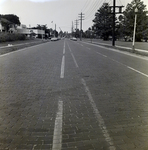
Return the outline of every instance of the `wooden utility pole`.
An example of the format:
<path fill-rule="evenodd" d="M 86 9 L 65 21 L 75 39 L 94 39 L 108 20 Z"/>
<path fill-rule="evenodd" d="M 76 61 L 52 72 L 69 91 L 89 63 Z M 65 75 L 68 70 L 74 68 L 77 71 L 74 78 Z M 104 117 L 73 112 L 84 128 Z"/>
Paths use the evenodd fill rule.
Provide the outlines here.
<path fill-rule="evenodd" d="M 80 40 L 82 40 L 82 20 L 84 20 L 84 15 L 81 11 L 81 14 L 79 14 L 80 20 Z"/>
<path fill-rule="evenodd" d="M 117 1 L 113 0 L 113 28 L 112 35 L 113 33 L 112 38 L 112 46 L 115 46 L 115 6 L 116 8 L 115 4 L 116 6 L 116 2 Z"/>
<path fill-rule="evenodd" d="M 123 6 L 116 6 L 116 0 L 113 0 L 113 6 L 109 6 L 109 12 L 113 14 L 113 23 L 112 36 L 112 46 L 115 46 L 115 39 L 116 41 L 115 32 L 115 18 L 116 14 L 121 14 L 122 12 L 122 7 L 125 7 Z M 117 12 L 116 13 L 116 8 L 119 8 L 119 11 Z M 113 9 L 113 10 L 110 9 L 114 8 Z"/>
<path fill-rule="evenodd" d="M 72 31 L 71 32 L 73 38 L 73 30 L 74 32 L 73 27 L 73 20 L 72 23 Z"/>
<path fill-rule="evenodd" d="M 75 20 L 76 30 L 77 30 L 79 22 L 77 21 L 79 20 Z"/>

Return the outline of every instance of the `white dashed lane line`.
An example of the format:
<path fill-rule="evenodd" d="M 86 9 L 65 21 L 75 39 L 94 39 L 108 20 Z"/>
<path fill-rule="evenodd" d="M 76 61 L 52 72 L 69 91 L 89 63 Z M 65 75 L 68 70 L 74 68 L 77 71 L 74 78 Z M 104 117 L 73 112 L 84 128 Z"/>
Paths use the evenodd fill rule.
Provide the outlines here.
<path fill-rule="evenodd" d="M 62 58 L 61 69 L 61 73 L 60 78 L 64 78 L 64 74 L 65 66 L 65 56 L 64 54 Z"/>
<path fill-rule="evenodd" d="M 65 41 L 64 41 L 63 54 L 61 66 L 61 71 L 60 78 L 64 78 L 65 64 Z"/>
<path fill-rule="evenodd" d="M 58 110 L 56 116 L 55 124 L 54 128 L 53 141 L 52 150 L 61 150 L 62 146 L 62 131 L 63 117 L 63 101 L 59 100 L 58 105 Z"/>
<path fill-rule="evenodd" d="M 85 91 L 89 99 L 90 103 L 92 107 L 97 120 L 99 124 L 99 126 L 107 143 L 109 144 L 109 150 L 116 150 L 116 149 L 112 140 L 105 125 L 105 123 L 101 115 L 100 114 L 99 110 L 98 110 L 96 105 L 94 101 L 90 91 L 87 85 L 86 84 L 85 80 L 82 78 L 81 81 L 85 89 Z"/>
<path fill-rule="evenodd" d="M 133 71 L 142 75 L 146 77 L 148 77 L 148 75 L 136 69 L 134 69 L 134 68 L 124 64 L 114 59 L 110 58 L 107 56 L 101 53 L 97 52 L 96 53 L 111 60 L 119 64 L 124 66 Z"/>
<path fill-rule="evenodd" d="M 128 69 L 129 67 L 129 69 L 134 71 L 148 78 L 148 75 L 137 70 L 131 67 L 127 66 Z"/>

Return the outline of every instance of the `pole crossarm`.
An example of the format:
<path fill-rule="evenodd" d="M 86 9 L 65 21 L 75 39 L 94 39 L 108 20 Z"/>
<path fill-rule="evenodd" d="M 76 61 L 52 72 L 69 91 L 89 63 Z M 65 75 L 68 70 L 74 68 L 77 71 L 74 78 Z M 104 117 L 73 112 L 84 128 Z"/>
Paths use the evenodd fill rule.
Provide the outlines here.
<path fill-rule="evenodd" d="M 115 18 L 116 14 L 121 14 L 122 12 L 122 8 L 125 6 L 116 6 L 116 0 L 113 0 L 113 6 L 109 6 L 108 9 L 108 13 L 111 13 L 113 16 L 113 23 L 112 36 L 112 46 L 115 46 L 115 39 L 116 41 L 115 34 Z M 116 12 L 116 8 L 118 8 L 118 12 Z"/>
<path fill-rule="evenodd" d="M 125 6 L 114 6 L 116 7 L 112 6 L 109 6 L 108 8 L 108 12 L 112 14 L 113 14 L 113 9 L 116 8 L 114 9 L 118 8 L 118 9 L 117 13 L 115 9 L 115 14 L 119 14 L 123 13 L 122 10 L 122 8 Z"/>
<path fill-rule="evenodd" d="M 78 21 L 80 20 L 75 20 L 76 30 L 77 30 L 79 23 Z"/>

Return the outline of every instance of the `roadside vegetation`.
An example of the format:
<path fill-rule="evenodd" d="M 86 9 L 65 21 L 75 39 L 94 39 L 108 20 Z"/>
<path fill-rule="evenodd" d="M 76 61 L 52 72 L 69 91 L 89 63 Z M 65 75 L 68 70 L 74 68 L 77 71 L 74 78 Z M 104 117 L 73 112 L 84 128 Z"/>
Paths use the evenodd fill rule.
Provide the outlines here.
<path fill-rule="evenodd" d="M 116 23 L 115 29 L 116 39 L 118 39 L 122 38 L 126 41 L 132 41 L 133 31 L 134 27 L 135 15 L 135 9 L 138 8 L 137 17 L 136 38 L 135 36 L 136 40 L 137 41 L 141 42 L 140 41 L 144 40 L 146 41 L 148 37 L 148 18 L 147 14 L 146 5 L 144 5 L 144 2 L 140 0 L 132 0 L 132 2 L 127 4 L 127 5 L 124 12 L 119 15 L 116 15 Z M 110 38 L 112 36 L 112 32 L 113 24 L 112 25 L 113 19 L 112 14 L 112 10 L 109 11 L 110 7 L 108 3 L 104 3 L 100 9 L 99 9 L 95 15 L 95 19 L 93 20 L 94 24 L 92 28 L 95 34 L 105 40 L 109 40 L 109 36 Z"/>
<path fill-rule="evenodd" d="M 136 31 L 135 40 L 140 42 L 141 41 L 146 41 L 147 43 L 148 37 L 148 12 L 146 8 L 146 6 L 142 0 L 132 0 L 132 2 L 127 4 L 125 7 L 123 12 L 122 9 L 123 5 L 119 11 L 119 14 L 116 14 L 115 21 L 115 36 L 116 40 L 121 39 L 127 41 L 132 41 L 134 27 L 135 15 L 135 11 L 136 7 L 138 10 L 137 14 Z M 93 24 L 92 26 L 87 29 L 89 30 L 83 31 L 82 29 L 82 37 L 85 38 L 100 38 L 104 40 L 111 40 L 112 38 L 113 22 L 113 14 L 112 5 L 111 7 L 109 3 L 103 3 L 103 4 L 97 11 L 94 15 Z M 16 34 L 12 33 L 8 33 L 13 25 L 14 28 L 21 24 L 19 17 L 15 15 L 10 14 L 8 15 L 0 15 L 0 17 L 1 23 L 4 28 L 4 33 L 0 33 L 0 42 L 13 41 L 20 40 L 24 40 L 27 38 L 26 35 Z M 49 29 L 46 24 L 44 25 L 39 25 L 39 24 L 35 27 L 29 28 L 31 29 L 35 29 L 44 30 L 45 32 L 45 39 L 52 38 L 50 37 L 66 36 L 70 37 L 70 36 L 78 38 L 80 37 L 80 30 L 78 29 L 73 30 L 72 33 L 63 32 L 60 27 L 60 31 L 59 33 L 55 30 L 51 28 Z M 38 38 L 43 38 L 41 34 L 37 35 L 36 35 L 32 31 L 32 33 L 31 37 L 35 36 Z"/>
<path fill-rule="evenodd" d="M 21 40 L 26 40 L 26 36 L 22 34 L 15 33 L 1 32 L 0 35 L 0 42 L 7 42 Z"/>
<path fill-rule="evenodd" d="M 134 27 L 135 15 L 135 9 L 138 8 L 137 17 L 136 35 L 135 39 L 140 42 L 141 41 L 147 41 L 148 37 L 148 12 L 146 8 L 146 6 L 142 0 L 132 0 L 132 2 L 127 4 L 123 10 L 121 9 L 121 13 L 120 14 L 116 14 L 115 25 L 115 31 L 116 39 L 121 39 L 127 41 L 132 41 Z M 113 19 L 113 11 L 109 3 L 103 3 L 103 4 L 97 11 L 94 15 L 95 15 L 93 21 L 93 26 L 89 28 L 84 32 L 83 33 L 83 37 L 86 38 L 100 38 L 104 40 L 110 40 L 112 39 Z M 80 37 L 80 32 L 78 28 L 77 31 L 72 33 L 74 37 Z"/>

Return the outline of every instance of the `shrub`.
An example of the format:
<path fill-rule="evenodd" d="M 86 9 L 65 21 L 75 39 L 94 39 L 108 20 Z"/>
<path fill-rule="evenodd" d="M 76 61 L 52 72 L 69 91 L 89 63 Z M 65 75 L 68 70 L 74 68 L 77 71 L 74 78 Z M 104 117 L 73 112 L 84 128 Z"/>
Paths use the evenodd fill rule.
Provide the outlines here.
<path fill-rule="evenodd" d="M 22 40 L 26 40 L 26 35 L 17 33 L 2 33 L 4 32 L 0 33 L 0 42 L 4 42 L 13 41 Z"/>

